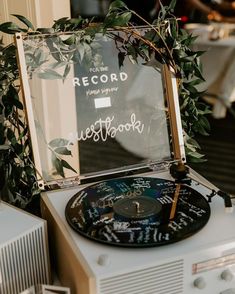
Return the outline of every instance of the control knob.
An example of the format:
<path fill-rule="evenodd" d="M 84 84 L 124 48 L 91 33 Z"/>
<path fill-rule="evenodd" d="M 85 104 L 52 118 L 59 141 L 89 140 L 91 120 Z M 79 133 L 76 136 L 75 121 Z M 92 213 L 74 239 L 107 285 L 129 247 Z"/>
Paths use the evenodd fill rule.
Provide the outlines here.
<path fill-rule="evenodd" d="M 199 277 L 193 281 L 195 282 L 193 283 L 196 288 L 200 289 L 204 289 L 206 286 L 206 282 L 204 278 L 203 277 Z"/>
<path fill-rule="evenodd" d="M 102 266 L 108 266 L 110 262 L 110 259 L 108 255 L 106 254 L 101 254 L 98 258 L 98 259 L 97 263 Z"/>
<path fill-rule="evenodd" d="M 231 270 L 227 269 L 225 270 L 221 273 L 221 279 L 227 281 L 231 281 L 232 280 L 234 275 L 233 274 Z"/>

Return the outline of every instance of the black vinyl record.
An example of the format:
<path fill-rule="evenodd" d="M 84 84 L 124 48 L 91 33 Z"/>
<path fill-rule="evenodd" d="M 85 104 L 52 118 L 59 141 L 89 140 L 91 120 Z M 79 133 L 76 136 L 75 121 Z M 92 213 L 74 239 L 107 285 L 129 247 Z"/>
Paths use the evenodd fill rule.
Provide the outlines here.
<path fill-rule="evenodd" d="M 129 178 L 121 178 L 100 182 L 84 188 L 72 197 L 67 204 L 65 211 L 66 218 L 71 227 L 79 233 L 93 240 L 112 245 L 131 247 L 146 247 L 163 245 L 176 242 L 186 238 L 192 235 L 198 231 L 208 222 L 210 215 L 210 207 L 206 199 L 197 191 L 186 185 L 163 179 L 146 177 L 131 177 Z"/>

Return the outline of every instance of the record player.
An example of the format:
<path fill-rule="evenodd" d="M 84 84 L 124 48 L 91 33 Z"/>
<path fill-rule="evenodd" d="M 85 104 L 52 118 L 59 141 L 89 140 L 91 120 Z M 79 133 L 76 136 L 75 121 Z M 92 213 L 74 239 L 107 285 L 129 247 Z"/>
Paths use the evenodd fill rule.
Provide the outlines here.
<path fill-rule="evenodd" d="M 231 198 L 186 166 L 183 134 L 180 117 L 176 79 L 168 68 L 155 62 L 134 61 L 127 56 L 120 67 L 120 40 L 124 40 L 121 31 L 113 31 L 104 36 L 97 34 L 92 42 L 71 42 L 80 32 L 40 35 L 16 35 L 17 46 L 31 136 L 40 187 L 45 190 L 42 197 L 42 213 L 48 223 L 55 269 L 62 284 L 71 288 L 72 293 L 84 294 L 141 293 L 149 294 L 204 293 L 235 293 L 235 247 L 234 214 L 224 213 L 224 207 L 231 209 Z"/>

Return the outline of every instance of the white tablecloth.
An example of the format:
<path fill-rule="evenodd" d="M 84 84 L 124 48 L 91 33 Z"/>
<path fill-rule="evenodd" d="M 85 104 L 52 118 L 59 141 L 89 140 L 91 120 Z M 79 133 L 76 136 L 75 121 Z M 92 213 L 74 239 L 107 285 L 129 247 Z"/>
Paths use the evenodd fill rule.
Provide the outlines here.
<path fill-rule="evenodd" d="M 213 109 L 213 116 L 216 118 L 223 118 L 226 114 L 226 107 L 229 107 L 234 100 L 235 102 L 235 37 L 230 37 L 225 39 L 221 39 L 216 41 L 210 41 L 206 38 L 202 36 L 197 39 L 194 46 L 193 50 L 203 50 L 208 51 L 200 57 L 201 59 L 203 67 L 203 75 L 206 81 L 200 85 L 199 90 L 205 90 L 209 93 L 217 96 Z"/>

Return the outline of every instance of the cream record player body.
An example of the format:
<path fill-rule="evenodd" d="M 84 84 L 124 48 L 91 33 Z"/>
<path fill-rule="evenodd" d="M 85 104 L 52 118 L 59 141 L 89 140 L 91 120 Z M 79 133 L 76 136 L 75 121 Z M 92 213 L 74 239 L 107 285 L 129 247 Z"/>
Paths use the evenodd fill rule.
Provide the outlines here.
<path fill-rule="evenodd" d="M 234 226 L 235 218 L 234 214 L 225 213 L 222 198 L 213 199 L 211 205 L 211 216 L 206 226 L 202 228 L 199 232 L 188 238 L 178 242 L 164 246 L 149 248 L 127 248 L 113 247 L 97 243 L 80 235 L 69 226 L 65 218 L 65 206 L 69 200 L 79 189 L 69 189 L 44 193 L 42 211 L 53 233 L 52 242 L 53 251 L 56 261 L 55 265 L 60 278 L 64 285 L 71 287 L 73 293 L 84 294 L 98 294 L 125 293 L 136 294 L 140 293 L 151 294 L 176 294 L 201 293 L 210 294 L 235 293 L 235 235 Z M 209 195 L 212 191 L 193 181 L 192 185 L 203 195 Z M 151 173 L 146 176 L 170 179 L 168 170 L 157 173 Z M 199 177 L 200 182 L 208 183 L 196 174 L 195 178 Z"/>
<path fill-rule="evenodd" d="M 48 222 L 51 247 L 56 272 L 62 284 L 71 288 L 73 294 L 187 294 L 191 293 L 224 294 L 235 293 L 234 267 L 235 261 L 235 247 L 234 214 L 224 214 L 224 205 L 230 207 L 230 198 L 222 193 L 218 196 L 214 187 L 192 171 L 188 173 L 185 167 L 185 157 L 183 133 L 181 123 L 176 80 L 170 69 L 157 63 L 140 60 L 135 64 L 127 57 L 120 69 L 119 51 L 125 40 L 131 40 L 131 36 L 119 31 L 111 31 L 105 36 L 97 34 L 91 43 L 71 42 L 83 32 L 76 31 L 71 33 L 28 35 L 24 36 L 17 34 L 16 39 L 30 130 L 39 185 L 42 189 L 51 191 L 44 192 L 42 198 L 42 214 Z M 139 28 L 141 34 L 149 33 L 150 28 Z M 88 53 L 92 62 L 86 62 Z"/>

